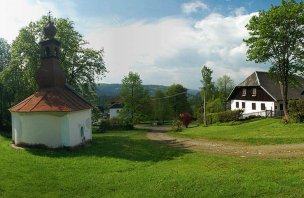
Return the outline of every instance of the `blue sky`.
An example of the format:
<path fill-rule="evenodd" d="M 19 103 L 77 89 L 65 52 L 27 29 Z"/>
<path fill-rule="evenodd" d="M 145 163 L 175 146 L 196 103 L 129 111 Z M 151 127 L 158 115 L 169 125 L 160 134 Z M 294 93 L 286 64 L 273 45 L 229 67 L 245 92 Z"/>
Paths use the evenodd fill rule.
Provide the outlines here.
<path fill-rule="evenodd" d="M 144 84 L 157 84 L 170 85 L 177 82 L 188 88 L 198 89 L 201 85 L 200 80 L 201 76 L 200 71 L 203 64 L 213 69 L 213 81 L 225 74 L 231 75 L 236 84 L 256 70 L 267 70 L 269 66 L 246 61 L 246 45 L 241 41 L 249 35 L 245 26 L 253 15 L 257 14 L 258 10 L 266 10 L 270 8 L 271 4 L 278 5 L 281 0 L 153 0 L 48 0 L 0 0 L 0 35 L 11 43 L 17 35 L 20 29 L 31 21 L 37 20 L 51 10 L 54 17 L 60 17 L 69 18 L 75 22 L 75 27 L 90 43 L 89 47 L 97 49 L 104 48 L 106 65 L 109 72 L 101 82 L 108 83 L 119 83 L 123 77 L 130 71 L 139 73 Z"/>

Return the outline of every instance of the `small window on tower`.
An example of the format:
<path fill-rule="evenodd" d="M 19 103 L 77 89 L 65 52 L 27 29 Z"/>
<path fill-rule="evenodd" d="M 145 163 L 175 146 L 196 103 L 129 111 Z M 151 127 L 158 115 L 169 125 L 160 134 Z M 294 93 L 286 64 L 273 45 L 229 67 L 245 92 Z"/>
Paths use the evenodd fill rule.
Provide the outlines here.
<path fill-rule="evenodd" d="M 252 92 L 252 96 L 256 96 L 256 92 L 257 92 L 256 88 L 253 88 Z"/>
<path fill-rule="evenodd" d="M 242 91 L 242 96 L 246 96 L 246 89 L 245 87 Z"/>
<path fill-rule="evenodd" d="M 50 55 L 50 51 L 49 47 L 46 47 L 45 50 L 45 57 L 48 57 Z"/>
<path fill-rule="evenodd" d="M 55 49 L 55 56 L 58 57 L 59 57 L 59 52 L 57 46 Z"/>

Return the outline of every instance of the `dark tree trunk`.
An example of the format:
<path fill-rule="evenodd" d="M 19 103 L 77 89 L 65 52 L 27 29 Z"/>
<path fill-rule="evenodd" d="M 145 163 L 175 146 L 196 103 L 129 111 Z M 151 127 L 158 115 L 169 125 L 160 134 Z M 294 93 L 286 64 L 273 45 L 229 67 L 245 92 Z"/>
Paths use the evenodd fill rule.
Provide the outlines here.
<path fill-rule="evenodd" d="M 283 101 L 283 109 L 285 118 L 288 122 L 288 99 L 287 95 L 288 93 L 288 89 L 287 80 L 284 82 L 280 82 L 280 88 Z"/>

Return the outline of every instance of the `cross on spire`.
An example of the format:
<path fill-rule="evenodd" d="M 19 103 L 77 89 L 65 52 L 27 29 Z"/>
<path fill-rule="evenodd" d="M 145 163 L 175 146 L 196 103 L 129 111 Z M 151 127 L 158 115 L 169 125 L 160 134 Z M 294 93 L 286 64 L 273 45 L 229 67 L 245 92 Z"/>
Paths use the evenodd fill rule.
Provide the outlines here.
<path fill-rule="evenodd" d="M 51 11 L 49 11 L 48 14 L 49 24 L 51 21 Z"/>

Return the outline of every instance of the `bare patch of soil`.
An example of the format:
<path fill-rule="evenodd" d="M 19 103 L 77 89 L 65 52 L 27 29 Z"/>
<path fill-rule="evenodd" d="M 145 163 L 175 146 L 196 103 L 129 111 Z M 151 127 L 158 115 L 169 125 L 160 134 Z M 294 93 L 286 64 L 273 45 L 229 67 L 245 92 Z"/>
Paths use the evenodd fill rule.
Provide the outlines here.
<path fill-rule="evenodd" d="M 209 140 L 205 139 L 199 139 L 179 138 L 173 137 L 165 133 L 155 132 L 147 132 L 147 138 L 151 140 L 159 141 L 169 145 L 175 147 L 185 148 L 190 150 L 211 153 L 215 153 L 231 155 L 242 157 L 266 157 L 264 158 L 271 157 L 281 158 L 300 157 L 304 157 L 304 144 L 290 144 L 268 145 L 248 145 L 240 143 L 229 142 Z"/>

